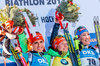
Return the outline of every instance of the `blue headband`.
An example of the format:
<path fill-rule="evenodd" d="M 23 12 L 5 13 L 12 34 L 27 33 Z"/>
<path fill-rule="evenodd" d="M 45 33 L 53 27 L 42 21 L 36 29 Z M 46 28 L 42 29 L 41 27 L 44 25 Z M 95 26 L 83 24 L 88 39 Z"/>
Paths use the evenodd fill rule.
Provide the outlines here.
<path fill-rule="evenodd" d="M 78 27 L 81 29 L 77 29 L 75 32 L 75 35 L 80 35 L 84 32 L 88 32 L 88 30 L 83 26 Z"/>

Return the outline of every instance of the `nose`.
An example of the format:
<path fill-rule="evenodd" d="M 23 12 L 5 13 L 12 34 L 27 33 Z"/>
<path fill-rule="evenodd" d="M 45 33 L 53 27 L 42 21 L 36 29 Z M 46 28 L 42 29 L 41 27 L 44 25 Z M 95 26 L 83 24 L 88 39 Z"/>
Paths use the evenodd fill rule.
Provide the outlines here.
<path fill-rule="evenodd" d="M 41 46 L 41 43 L 38 43 L 38 46 Z"/>
<path fill-rule="evenodd" d="M 87 35 L 86 38 L 89 38 L 91 36 Z"/>
<path fill-rule="evenodd" d="M 64 46 L 65 48 L 67 45 L 67 43 L 65 43 Z"/>

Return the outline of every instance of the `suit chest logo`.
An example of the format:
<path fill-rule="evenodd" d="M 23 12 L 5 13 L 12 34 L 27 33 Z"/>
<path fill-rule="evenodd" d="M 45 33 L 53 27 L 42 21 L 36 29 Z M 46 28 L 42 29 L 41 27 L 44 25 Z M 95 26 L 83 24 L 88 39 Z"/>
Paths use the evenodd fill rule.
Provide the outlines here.
<path fill-rule="evenodd" d="M 61 59 L 60 61 L 63 65 L 67 65 L 68 63 L 69 62 L 65 59 Z"/>

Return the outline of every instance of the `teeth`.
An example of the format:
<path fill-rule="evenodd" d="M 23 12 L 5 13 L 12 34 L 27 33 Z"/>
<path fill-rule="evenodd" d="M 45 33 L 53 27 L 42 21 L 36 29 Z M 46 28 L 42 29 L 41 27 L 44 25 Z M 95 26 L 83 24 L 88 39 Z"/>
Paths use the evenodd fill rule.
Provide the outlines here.
<path fill-rule="evenodd" d="M 39 50 L 42 48 L 37 48 Z"/>
<path fill-rule="evenodd" d="M 87 42 L 90 40 L 85 40 Z"/>
<path fill-rule="evenodd" d="M 62 48 L 65 50 L 66 50 L 66 48 Z"/>

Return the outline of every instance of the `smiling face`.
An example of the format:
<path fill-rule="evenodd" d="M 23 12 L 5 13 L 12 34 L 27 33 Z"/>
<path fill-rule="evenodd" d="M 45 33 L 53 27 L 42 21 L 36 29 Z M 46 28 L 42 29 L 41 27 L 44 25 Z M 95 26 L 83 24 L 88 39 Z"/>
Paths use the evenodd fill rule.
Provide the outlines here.
<path fill-rule="evenodd" d="M 65 40 L 60 43 L 59 44 L 57 47 L 58 51 L 62 51 L 67 52 L 68 50 L 68 48 L 67 41 Z"/>
<path fill-rule="evenodd" d="M 35 40 L 37 41 L 33 42 L 32 47 L 34 51 L 39 52 L 43 52 L 44 48 L 45 48 L 44 45 L 44 41 L 42 40 Z"/>
<path fill-rule="evenodd" d="M 80 35 L 79 39 L 83 44 L 84 45 L 89 45 L 90 43 L 90 37 L 89 32 L 84 32 Z"/>

